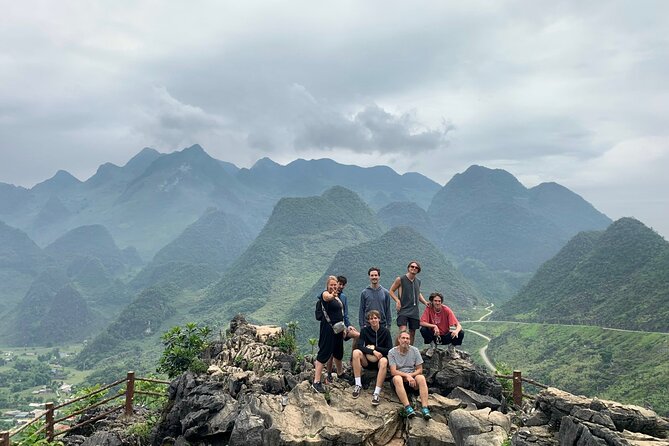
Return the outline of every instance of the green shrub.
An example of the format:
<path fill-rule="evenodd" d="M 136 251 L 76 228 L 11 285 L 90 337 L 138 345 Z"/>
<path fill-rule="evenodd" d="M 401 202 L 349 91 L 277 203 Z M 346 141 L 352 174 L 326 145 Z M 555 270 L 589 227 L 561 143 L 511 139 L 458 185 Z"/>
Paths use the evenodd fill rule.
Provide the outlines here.
<path fill-rule="evenodd" d="M 208 337 L 211 331 L 209 327 L 205 326 L 199 326 L 195 323 L 188 323 L 184 327 L 176 326 L 163 334 L 162 339 L 165 348 L 159 362 L 158 372 L 167 374 L 171 379 L 188 370 L 200 373 L 207 370 L 207 366 L 198 357 L 208 345 Z"/>

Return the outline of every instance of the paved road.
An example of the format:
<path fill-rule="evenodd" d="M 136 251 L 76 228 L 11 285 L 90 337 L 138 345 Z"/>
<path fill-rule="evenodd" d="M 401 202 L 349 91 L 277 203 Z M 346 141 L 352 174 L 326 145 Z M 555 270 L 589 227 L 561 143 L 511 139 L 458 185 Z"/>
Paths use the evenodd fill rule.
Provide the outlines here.
<path fill-rule="evenodd" d="M 487 368 L 492 371 L 496 371 L 496 368 L 487 355 L 487 351 L 491 338 L 477 331 L 468 328 L 467 331 L 481 337 L 486 340 L 485 346 L 480 349 L 479 353 Z M 462 321 L 465 322 L 494 323 L 506 323 L 523 324 L 528 325 L 537 323 L 529 322 L 505 321 L 492 321 L 484 320 L 492 314 L 494 304 L 491 303 L 487 308 L 488 312 L 475 321 Z M 663 335 L 669 335 L 669 333 L 659 332 L 652 332 L 614 328 L 604 327 L 597 327 L 606 330 L 618 332 L 641 333 L 647 334 L 652 333 Z M 544 325 L 565 326 L 565 324 L 544 323 Z M 570 325 L 568 326 L 581 327 L 594 327 L 590 325 Z"/>
<path fill-rule="evenodd" d="M 496 368 L 492 362 L 487 355 L 487 349 L 491 338 L 481 333 L 471 329 L 467 329 L 467 333 L 472 333 L 483 338 L 487 341 L 484 347 L 483 347 L 478 351 L 483 360 L 486 366 L 490 371 L 495 372 Z"/>

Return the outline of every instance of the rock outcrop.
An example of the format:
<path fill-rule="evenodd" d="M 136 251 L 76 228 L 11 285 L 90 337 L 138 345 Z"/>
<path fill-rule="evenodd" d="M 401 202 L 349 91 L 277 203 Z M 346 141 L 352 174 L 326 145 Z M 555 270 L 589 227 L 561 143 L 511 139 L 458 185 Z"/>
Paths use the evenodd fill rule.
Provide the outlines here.
<path fill-rule="evenodd" d="M 650 410 L 635 405 L 625 405 L 615 402 L 573 395 L 555 388 L 547 388 L 537 395 L 534 409 L 523 427 L 519 428 L 513 438 L 512 444 L 518 446 L 536 445 L 541 446 L 557 445 L 564 446 L 669 446 L 669 421 Z"/>
<path fill-rule="evenodd" d="M 508 416 L 490 409 L 491 404 L 500 407 L 496 396 L 501 396 L 501 386 L 483 370 L 466 359 L 451 359 L 444 349 L 439 351 L 424 365 L 431 391 L 429 402 L 434 419 L 428 421 L 418 418 L 408 419 L 404 417 L 401 405 L 387 382 L 384 386 L 380 406 L 371 406 L 371 392 L 368 388 L 359 399 L 351 398 L 351 381 L 339 379 L 329 386 L 326 395 L 311 390 L 312 364 L 280 350 L 282 330 L 249 325 L 239 316 L 232 321 L 227 342 L 212 347 L 207 353 L 211 363 L 208 375 L 184 374 L 170 386 L 169 406 L 153 435 L 153 445 L 160 446 L 175 444 L 206 445 L 358 445 L 500 445 L 509 435 L 511 424 Z M 468 392 L 466 402 L 444 396 L 454 391 L 458 385 L 469 386 L 460 392 Z M 444 386 L 447 376 L 454 376 L 453 381 Z M 478 396 L 477 390 L 487 393 Z"/>

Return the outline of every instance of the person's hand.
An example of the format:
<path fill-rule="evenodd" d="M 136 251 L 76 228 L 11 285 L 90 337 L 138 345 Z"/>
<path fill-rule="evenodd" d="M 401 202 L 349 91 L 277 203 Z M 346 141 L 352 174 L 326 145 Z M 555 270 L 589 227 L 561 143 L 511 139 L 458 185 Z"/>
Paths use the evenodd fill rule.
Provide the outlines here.
<path fill-rule="evenodd" d="M 382 359 L 383 355 L 379 351 L 375 350 L 373 353 L 375 357 L 376 356 L 378 360 Z"/>
<path fill-rule="evenodd" d="M 408 379 L 408 383 L 411 388 L 415 388 L 417 383 L 414 377 L 413 376 L 409 376 Z"/>
<path fill-rule="evenodd" d="M 396 309 L 398 312 L 401 308 L 401 304 L 398 300 L 396 303 Z"/>
<path fill-rule="evenodd" d="M 435 336 L 440 336 L 440 331 L 438 327 L 439 326 L 435 326 L 433 330 Z"/>
<path fill-rule="evenodd" d="M 455 331 L 450 332 L 451 337 L 454 339 L 458 337 L 458 333 L 459 333 L 457 330 Z"/>

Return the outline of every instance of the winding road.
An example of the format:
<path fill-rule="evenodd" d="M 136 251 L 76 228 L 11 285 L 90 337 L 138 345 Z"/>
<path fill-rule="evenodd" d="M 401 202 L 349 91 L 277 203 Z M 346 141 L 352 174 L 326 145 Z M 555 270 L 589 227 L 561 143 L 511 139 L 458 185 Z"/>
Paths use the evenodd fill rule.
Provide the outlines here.
<path fill-rule="evenodd" d="M 491 338 L 479 332 L 472 329 L 468 329 L 466 330 L 486 340 L 486 345 L 479 350 L 480 355 L 487 368 L 492 371 L 496 371 L 496 368 L 493 363 L 487 355 L 487 351 Z M 490 321 L 484 320 L 492 314 L 494 304 L 491 303 L 486 309 L 488 312 L 477 320 L 473 321 L 462 321 L 465 322 L 474 322 L 497 323 L 506 323 L 523 324 L 528 325 L 533 323 L 514 321 Z M 646 334 L 649 333 L 669 335 L 669 333 L 632 330 L 606 327 L 596 327 L 605 330 L 619 332 L 642 333 Z M 582 325 L 569 325 L 576 327 L 592 327 L 594 326 Z M 564 324 L 557 324 L 545 323 L 544 325 L 556 325 L 564 326 Z"/>
<path fill-rule="evenodd" d="M 491 338 L 481 333 L 471 329 L 466 330 L 486 340 L 486 344 L 478 351 L 487 368 L 495 373 L 496 368 L 492 362 L 487 355 L 487 351 L 489 343 Z M 474 322 L 484 322 L 484 319 L 490 316 L 493 312 L 492 307 L 495 305 L 492 303 L 485 309 L 489 311 L 484 315 Z M 472 322 L 470 321 L 463 321 L 466 322 Z"/>

